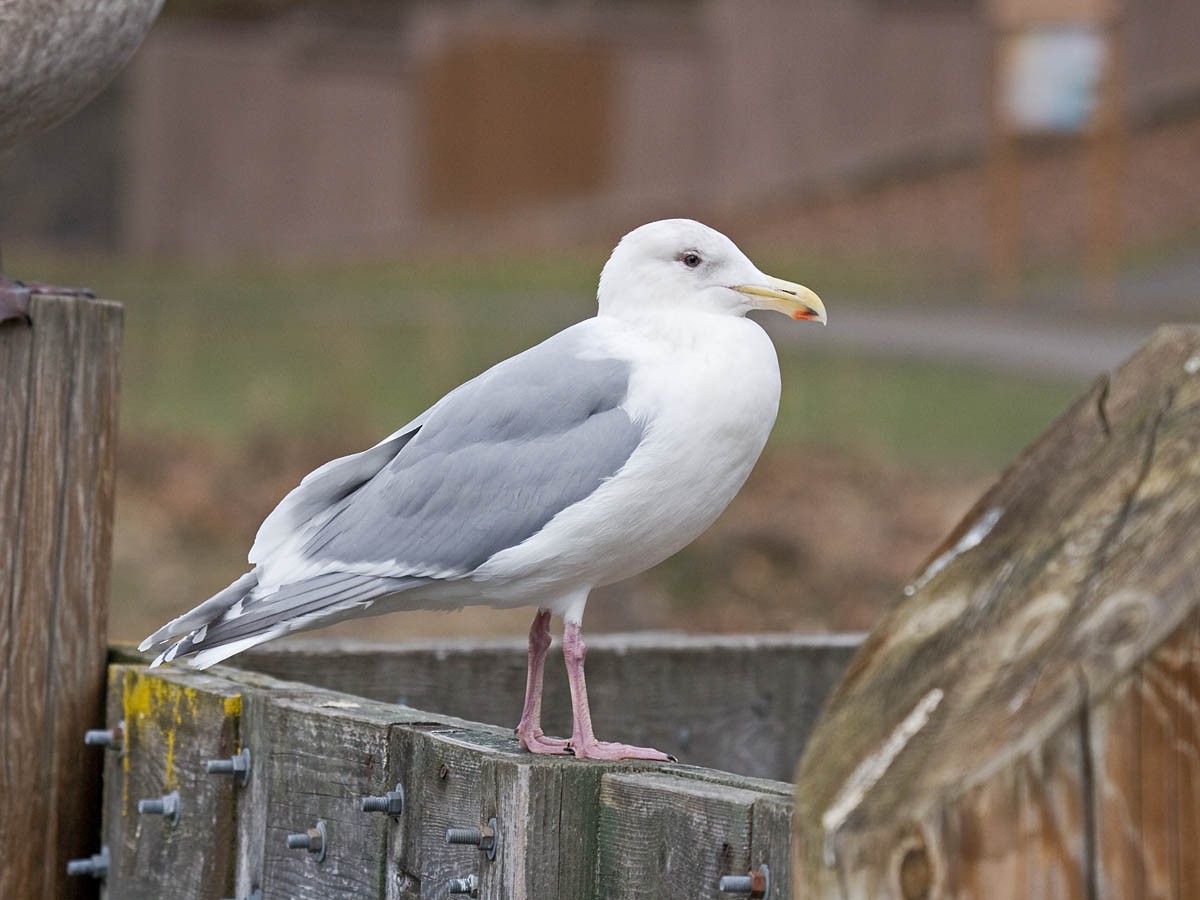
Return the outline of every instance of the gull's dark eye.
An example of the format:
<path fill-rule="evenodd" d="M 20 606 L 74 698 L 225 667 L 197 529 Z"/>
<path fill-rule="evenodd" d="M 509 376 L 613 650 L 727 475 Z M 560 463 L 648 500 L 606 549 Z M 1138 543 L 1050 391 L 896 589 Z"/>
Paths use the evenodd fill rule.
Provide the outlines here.
<path fill-rule="evenodd" d="M 696 268 L 702 263 L 702 259 L 697 253 L 690 251 L 683 253 L 680 257 L 680 261 L 689 268 Z"/>

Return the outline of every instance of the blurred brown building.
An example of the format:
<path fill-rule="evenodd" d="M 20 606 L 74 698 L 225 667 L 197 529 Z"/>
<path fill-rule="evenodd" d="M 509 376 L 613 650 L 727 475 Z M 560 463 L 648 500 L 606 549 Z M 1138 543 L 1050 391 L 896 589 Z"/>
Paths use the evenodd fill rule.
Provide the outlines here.
<path fill-rule="evenodd" d="M 553 243 L 600 235 L 658 215 L 762 216 L 796 232 L 870 244 L 874 226 L 899 242 L 976 253 L 983 239 L 981 164 L 987 144 L 991 32 L 982 0 L 704 0 L 357 3 L 330 3 L 276 4 L 274 13 L 239 19 L 171 15 L 158 23 L 125 79 L 117 242 L 124 251 L 194 257 L 406 254 L 448 242 Z M 1133 128 L 1148 132 L 1171 121 L 1171 136 L 1144 160 L 1132 150 L 1129 223 L 1147 234 L 1200 226 L 1200 192 L 1194 176 L 1200 144 L 1200 5 L 1193 0 L 1129 3 L 1123 24 L 1124 100 Z M 1059 191 L 1044 224 L 1073 196 L 1067 158 L 1032 176 L 1035 220 L 1037 196 Z M 1152 216 L 1136 206 L 1146 194 L 1155 196 Z"/>

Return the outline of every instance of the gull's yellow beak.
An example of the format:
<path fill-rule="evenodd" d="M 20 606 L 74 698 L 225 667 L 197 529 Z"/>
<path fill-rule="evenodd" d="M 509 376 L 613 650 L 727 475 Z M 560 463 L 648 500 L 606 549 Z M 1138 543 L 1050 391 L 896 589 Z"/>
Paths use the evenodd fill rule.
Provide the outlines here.
<path fill-rule="evenodd" d="M 765 275 L 760 283 L 736 285 L 732 289 L 750 297 L 750 305 L 757 309 L 772 309 L 783 313 L 797 320 L 814 320 L 824 325 L 828 321 L 823 303 L 816 293 L 801 285 Z"/>

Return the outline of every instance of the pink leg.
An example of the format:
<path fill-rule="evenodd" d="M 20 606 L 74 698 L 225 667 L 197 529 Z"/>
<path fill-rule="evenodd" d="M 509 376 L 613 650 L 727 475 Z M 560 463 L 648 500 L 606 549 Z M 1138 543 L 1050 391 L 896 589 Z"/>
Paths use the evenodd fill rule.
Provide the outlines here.
<path fill-rule="evenodd" d="M 568 753 L 567 746 L 568 742 L 562 739 L 546 738 L 540 724 L 545 654 L 551 643 L 549 628 L 551 612 L 540 608 L 535 615 L 529 634 L 527 686 L 524 708 L 516 731 L 522 747 L 535 753 L 564 755 Z"/>
<path fill-rule="evenodd" d="M 574 725 L 570 748 L 578 758 L 607 760 L 642 759 L 661 761 L 675 761 L 674 757 L 654 749 L 609 742 L 598 741 L 594 736 L 584 674 L 584 661 L 586 654 L 586 647 L 582 641 L 580 624 L 567 622 L 564 630 L 563 647 L 571 693 Z"/>

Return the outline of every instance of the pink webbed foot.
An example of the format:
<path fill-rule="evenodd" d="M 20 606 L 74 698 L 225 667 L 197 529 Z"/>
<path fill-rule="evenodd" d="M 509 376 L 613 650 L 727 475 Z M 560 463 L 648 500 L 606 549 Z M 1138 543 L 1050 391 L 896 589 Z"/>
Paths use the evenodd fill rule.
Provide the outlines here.
<path fill-rule="evenodd" d="M 554 755 L 570 755 L 569 741 L 564 739 L 548 737 L 543 734 L 540 728 L 532 729 L 524 729 L 519 725 L 516 732 L 520 743 L 523 748 L 535 754 Z"/>
<path fill-rule="evenodd" d="M 627 759 L 635 759 L 668 762 L 678 762 L 675 757 L 652 748 L 640 747 L 621 743 L 600 741 L 593 738 L 570 742 L 570 749 L 576 757 L 582 759 L 605 760 L 611 761 Z"/>

